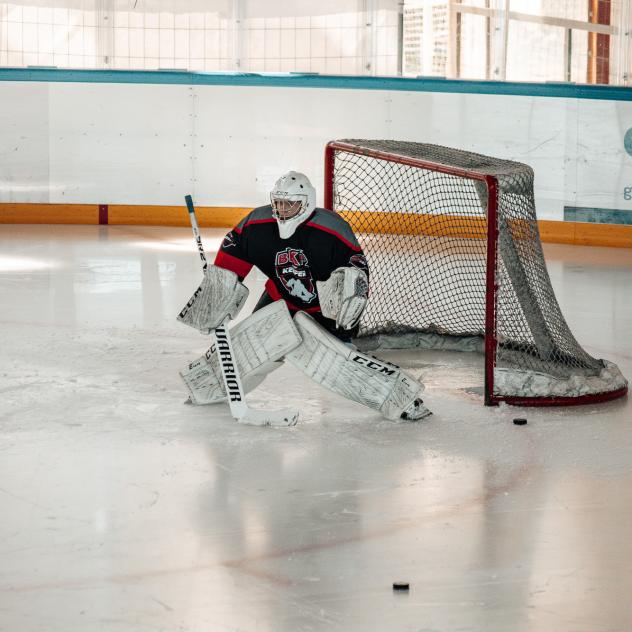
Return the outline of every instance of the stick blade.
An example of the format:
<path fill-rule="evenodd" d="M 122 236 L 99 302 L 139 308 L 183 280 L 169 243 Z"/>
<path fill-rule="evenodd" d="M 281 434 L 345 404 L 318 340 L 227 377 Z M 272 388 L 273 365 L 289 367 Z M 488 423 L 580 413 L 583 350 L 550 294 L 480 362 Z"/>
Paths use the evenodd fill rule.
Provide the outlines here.
<path fill-rule="evenodd" d="M 281 427 L 288 427 L 296 425 L 299 415 L 298 411 L 288 409 L 276 410 L 270 410 L 248 409 L 237 421 L 247 425 Z"/>

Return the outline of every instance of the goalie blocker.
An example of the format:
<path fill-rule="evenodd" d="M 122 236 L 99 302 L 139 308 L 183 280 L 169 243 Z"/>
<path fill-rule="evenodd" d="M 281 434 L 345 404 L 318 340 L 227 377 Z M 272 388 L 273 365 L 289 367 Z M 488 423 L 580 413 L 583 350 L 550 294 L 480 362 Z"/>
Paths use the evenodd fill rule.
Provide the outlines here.
<path fill-rule="evenodd" d="M 178 315 L 177 320 L 198 330 L 204 334 L 208 334 L 220 325 L 227 318 L 234 319 L 241 309 L 248 296 L 249 291 L 239 280 L 235 272 L 213 265 L 207 265 L 204 271 L 204 279 L 185 306 Z"/>

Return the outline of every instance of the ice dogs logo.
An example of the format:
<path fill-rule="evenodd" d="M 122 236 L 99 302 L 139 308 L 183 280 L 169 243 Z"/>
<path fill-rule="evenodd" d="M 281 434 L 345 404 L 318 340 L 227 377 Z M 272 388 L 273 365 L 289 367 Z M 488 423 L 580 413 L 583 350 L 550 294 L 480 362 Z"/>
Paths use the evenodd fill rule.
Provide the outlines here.
<path fill-rule="evenodd" d="M 235 236 L 232 230 L 225 237 L 222 243 L 222 248 L 227 248 L 236 246 Z"/>
<path fill-rule="evenodd" d="M 314 285 L 307 258 L 303 251 L 292 248 L 287 248 L 283 251 L 277 252 L 275 259 L 275 265 L 276 273 L 283 286 L 291 295 L 300 299 L 306 303 L 310 303 L 316 296 Z"/>

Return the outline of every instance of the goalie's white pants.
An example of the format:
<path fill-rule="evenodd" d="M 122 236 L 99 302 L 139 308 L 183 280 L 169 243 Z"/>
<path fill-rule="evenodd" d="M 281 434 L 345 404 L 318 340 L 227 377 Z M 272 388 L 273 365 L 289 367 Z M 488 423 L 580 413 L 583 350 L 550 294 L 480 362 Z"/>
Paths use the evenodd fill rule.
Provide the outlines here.
<path fill-rule="evenodd" d="M 316 382 L 345 397 L 379 411 L 388 419 L 397 420 L 420 395 L 425 387 L 398 367 L 362 353 L 340 341 L 304 312 L 299 312 L 293 319 L 302 339 L 302 344 L 286 355 L 286 360 L 301 370 Z"/>

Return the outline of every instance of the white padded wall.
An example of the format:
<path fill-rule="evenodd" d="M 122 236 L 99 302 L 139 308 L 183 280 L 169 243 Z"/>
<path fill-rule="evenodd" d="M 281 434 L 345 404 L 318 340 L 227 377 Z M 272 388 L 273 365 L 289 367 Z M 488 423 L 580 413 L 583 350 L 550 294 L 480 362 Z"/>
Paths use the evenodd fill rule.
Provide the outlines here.
<path fill-rule="evenodd" d="M 0 169 L 0 201 L 92 203 L 180 204 L 184 193 L 194 192 L 199 204 L 248 206 L 264 203 L 271 184 L 280 172 L 292 168 L 305 171 L 316 184 L 322 202 L 322 161 L 325 142 L 337 138 L 389 138 L 438 143 L 529 163 L 536 173 L 536 200 L 540 219 L 562 219 L 564 206 L 632 209 L 632 201 L 624 198 L 624 188 L 632 186 L 632 158 L 624 151 L 623 136 L 632 125 L 632 103 L 626 102 L 538 97 L 344 89 L 77 83 L 0 82 L 0 144 L 4 149 Z"/>

